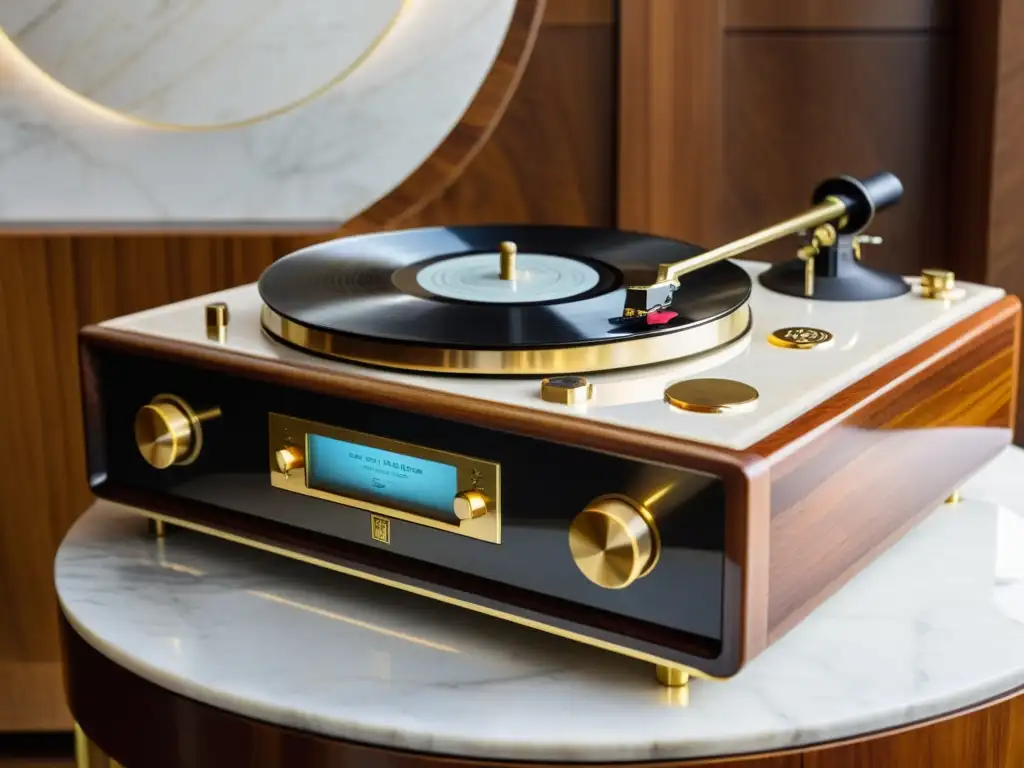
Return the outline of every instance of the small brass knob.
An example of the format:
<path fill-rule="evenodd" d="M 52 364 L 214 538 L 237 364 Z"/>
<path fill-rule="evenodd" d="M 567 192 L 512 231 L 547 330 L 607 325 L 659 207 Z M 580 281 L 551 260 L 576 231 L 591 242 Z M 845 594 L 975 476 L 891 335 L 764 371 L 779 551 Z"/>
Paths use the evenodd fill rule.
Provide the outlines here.
<path fill-rule="evenodd" d="M 136 444 L 143 458 L 152 466 L 158 469 L 165 469 L 175 465 L 189 464 L 197 458 L 202 448 L 202 421 L 219 416 L 221 410 L 213 409 L 197 415 L 184 400 L 173 395 L 159 395 L 138 411 L 134 424 L 134 433 Z"/>
<path fill-rule="evenodd" d="M 660 543 L 656 526 L 649 512 L 636 501 L 617 496 L 607 496 L 595 500 L 576 516 L 570 526 L 569 545 L 573 560 L 585 577 L 598 586 L 610 589 L 623 589 L 652 570 L 659 555 Z"/>
<path fill-rule="evenodd" d="M 927 268 L 922 271 L 920 279 L 921 294 L 926 298 L 933 298 L 937 299 L 946 298 L 955 290 L 955 273 L 949 270 L 933 268 Z"/>
<path fill-rule="evenodd" d="M 542 380 L 540 393 L 541 399 L 547 402 L 565 405 L 579 405 L 587 403 L 594 396 L 594 386 L 583 376 L 556 376 Z"/>
<path fill-rule="evenodd" d="M 484 516 L 488 511 L 488 499 L 482 492 L 474 490 L 458 493 L 453 502 L 453 509 L 454 513 L 459 520 L 469 520 Z"/>
<path fill-rule="evenodd" d="M 208 304 L 205 308 L 205 318 L 207 334 L 208 339 L 222 344 L 226 342 L 227 336 L 227 330 L 229 322 L 229 313 L 227 304 L 221 302 Z"/>
<path fill-rule="evenodd" d="M 288 446 L 275 452 L 275 460 L 279 470 L 287 477 L 291 471 L 303 468 L 305 465 L 304 453 L 300 449 L 292 446 Z"/>

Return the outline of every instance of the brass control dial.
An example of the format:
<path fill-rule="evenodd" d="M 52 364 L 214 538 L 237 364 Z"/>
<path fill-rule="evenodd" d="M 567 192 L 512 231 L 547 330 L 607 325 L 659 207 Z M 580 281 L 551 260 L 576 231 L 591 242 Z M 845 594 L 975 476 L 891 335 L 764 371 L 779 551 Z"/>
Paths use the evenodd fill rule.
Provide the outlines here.
<path fill-rule="evenodd" d="M 569 533 L 569 546 L 575 564 L 587 579 L 599 586 L 610 589 L 623 589 L 652 570 L 659 556 L 660 542 L 655 522 L 644 506 L 624 496 L 605 496 L 594 500 L 573 519 Z"/>
<path fill-rule="evenodd" d="M 175 465 L 186 465 L 195 461 L 201 451 L 203 439 L 202 422 L 220 415 L 220 408 L 215 408 L 198 414 L 182 399 L 174 395 L 164 394 L 155 397 L 138 411 L 133 425 L 136 444 L 142 456 L 149 464 L 158 469 L 165 469 Z"/>
<path fill-rule="evenodd" d="M 488 499 L 481 491 L 475 490 L 469 490 L 457 494 L 453 502 L 453 511 L 457 518 L 461 521 L 469 520 L 484 516 L 488 511 Z"/>
<path fill-rule="evenodd" d="M 283 474 L 287 477 L 291 471 L 300 469 L 305 467 L 305 457 L 302 450 L 293 446 L 287 446 L 275 452 L 275 460 L 279 470 Z"/>

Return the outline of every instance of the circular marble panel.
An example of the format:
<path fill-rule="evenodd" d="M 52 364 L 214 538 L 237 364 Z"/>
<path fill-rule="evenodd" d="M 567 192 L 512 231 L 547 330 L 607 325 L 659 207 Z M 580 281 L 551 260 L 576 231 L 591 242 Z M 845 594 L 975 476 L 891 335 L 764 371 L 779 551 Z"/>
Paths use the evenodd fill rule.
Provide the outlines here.
<path fill-rule="evenodd" d="M 151 124 L 188 128 L 223 127 L 258 120 L 288 110 L 316 96 L 341 79 L 367 56 L 388 33 L 404 8 L 405 0 L 138 0 L 19 0 L 0 3 L 0 26 L 27 57 L 55 80 L 99 105 Z"/>
<path fill-rule="evenodd" d="M 357 67 L 321 95 L 271 117 L 220 130 L 168 130 L 101 108 L 65 87 L 58 87 L 8 38 L 0 34 L 0 230 L 120 231 L 149 227 L 218 231 L 329 231 L 359 215 L 391 193 L 430 159 L 491 81 L 492 68 L 515 24 L 505 68 L 513 71 L 532 49 L 531 34 L 539 7 L 536 0 L 406 0 L 392 29 Z M 515 80 L 503 71 L 493 82 L 483 114 L 487 123 L 498 119 L 501 96 L 515 88 Z M 378 0 L 281 0 L 290 9 L 315 6 L 321 18 L 329 5 L 349 7 L 377 5 Z M 11 7 L 38 0 L 0 0 L 0 22 L 14 29 Z M 463 157 L 474 145 L 462 138 L 454 156 Z M 62 0 L 66 3 L 92 4 L 92 0 Z"/>

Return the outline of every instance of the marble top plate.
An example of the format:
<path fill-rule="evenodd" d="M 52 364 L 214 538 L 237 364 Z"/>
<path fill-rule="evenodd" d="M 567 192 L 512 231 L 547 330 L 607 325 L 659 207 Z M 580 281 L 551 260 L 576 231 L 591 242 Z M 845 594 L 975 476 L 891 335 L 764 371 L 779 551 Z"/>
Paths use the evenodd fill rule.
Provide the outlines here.
<path fill-rule="evenodd" d="M 656 684 L 650 666 L 506 623 L 235 545 L 179 531 L 159 543 L 148 536 L 144 521 L 113 504 L 97 503 L 72 529 L 56 557 L 56 587 L 67 618 L 89 643 L 124 667 L 175 692 L 247 716 L 324 735 L 417 751 L 489 758 L 612 761 L 716 756 L 809 745 L 903 725 L 983 702 L 1024 684 L 1024 451 L 1009 449 L 965 487 L 963 503 L 941 507 L 801 624 L 727 682 L 693 681 L 687 700 Z"/>

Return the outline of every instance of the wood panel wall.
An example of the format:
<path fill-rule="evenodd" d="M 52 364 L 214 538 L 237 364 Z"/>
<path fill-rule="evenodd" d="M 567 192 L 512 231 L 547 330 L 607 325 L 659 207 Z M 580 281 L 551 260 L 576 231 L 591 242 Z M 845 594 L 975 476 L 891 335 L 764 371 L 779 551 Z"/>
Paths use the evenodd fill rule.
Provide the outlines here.
<path fill-rule="evenodd" d="M 900 175 L 906 189 L 902 202 L 877 216 L 872 231 L 886 240 L 881 246 L 865 248 L 865 261 L 880 268 L 912 275 L 929 266 L 950 267 L 963 279 L 989 283 L 1024 297 L 1024 225 L 1016 207 L 1024 190 L 1024 0 L 770 0 L 645 0 L 621 3 L 621 58 L 618 190 L 621 227 L 662 233 L 710 247 L 743 235 L 804 208 L 817 181 L 835 174 L 867 175 L 885 169 Z M 801 242 L 794 237 L 762 248 L 750 258 L 778 261 L 793 258 Z"/>
<path fill-rule="evenodd" d="M 949 0 L 703 0 L 655 0 L 623 6 L 623 63 L 619 195 L 624 227 L 660 232 L 710 246 L 730 240 L 805 208 L 817 182 L 834 174 L 868 175 L 884 168 L 900 175 L 908 192 L 899 206 L 878 218 L 876 232 L 887 240 L 883 247 L 866 250 L 866 259 L 893 270 L 915 273 L 923 266 L 948 262 L 948 232 L 943 228 L 948 210 L 950 69 L 952 28 Z M 795 239 L 761 249 L 753 258 L 775 261 L 792 258 L 801 244 Z"/>
<path fill-rule="evenodd" d="M 84 324 L 255 280 L 270 261 L 312 240 L 300 237 L 32 237 L 0 238 L 0 357 L 6 368 L 0 375 L 0 704 L 0 732 L 69 728 L 58 661 L 57 610 L 52 585 L 52 558 L 67 528 L 91 501 L 85 481 L 77 370 L 76 332 Z M 498 129 L 454 186 L 406 224 L 469 223 L 491 221 L 541 221 L 604 225 L 614 224 L 614 113 L 615 47 L 612 3 L 607 0 L 549 0 L 547 15 L 520 87 Z"/>

